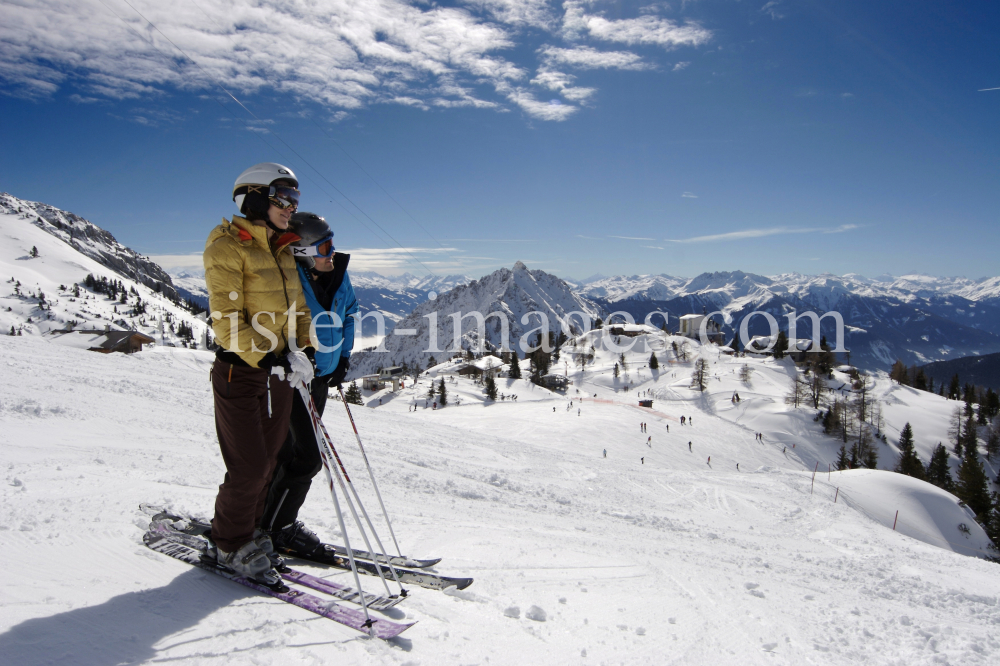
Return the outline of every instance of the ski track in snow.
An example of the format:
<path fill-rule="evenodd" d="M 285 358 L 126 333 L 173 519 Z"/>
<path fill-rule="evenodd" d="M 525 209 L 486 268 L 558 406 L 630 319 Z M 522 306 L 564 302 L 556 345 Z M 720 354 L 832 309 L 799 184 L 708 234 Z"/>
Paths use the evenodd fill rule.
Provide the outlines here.
<path fill-rule="evenodd" d="M 409 555 L 445 557 L 435 571 L 477 578 L 470 589 L 443 593 L 414 588 L 395 616 L 420 621 L 397 640 L 380 642 L 147 550 L 140 539 L 149 519 L 136 510 L 141 501 L 208 516 L 224 471 L 214 434 L 208 352 L 161 348 L 130 356 L 94 354 L 27 337 L 0 337 L 0 556 L 18 564 L 0 592 L 0 650 L 5 662 L 25 666 L 54 663 L 311 664 L 832 664 L 997 663 L 1000 587 L 996 565 L 906 537 L 834 497 L 838 474 L 821 474 L 811 495 L 811 470 L 833 461 L 839 443 L 820 434 L 809 409 L 792 412 L 782 402 L 789 370 L 779 363 L 756 361 L 751 387 L 739 384 L 733 371 L 744 362 L 718 358 L 707 394 L 688 391 L 690 363 L 663 369 L 655 383 L 648 369 L 631 370 L 631 379 L 646 378 L 633 392 L 615 392 L 608 358 L 600 357 L 564 398 L 523 382 L 500 380 L 500 391 L 519 393 L 519 401 L 482 406 L 481 391 L 465 378 L 447 387 L 463 404 L 436 410 L 422 408 L 427 379 L 376 408 L 355 407 L 354 413 L 401 545 Z M 905 419 L 913 422 L 924 461 L 953 404 L 879 383 L 895 399 L 885 406 L 891 441 Z M 373 517 L 378 510 L 341 403 L 330 400 L 324 420 Z M 319 480 L 300 516 L 327 539 L 339 540 L 326 486 Z M 682 399 L 656 401 L 658 416 L 632 407 L 646 387 L 665 389 Z M 353 584 L 349 573 L 302 565 L 302 569 Z M 881 445 L 882 467 L 892 466 L 894 447 Z M 595 393 L 620 405 L 577 400 Z M 737 410 L 728 399 L 735 389 L 745 398 Z M 695 416 L 696 425 L 680 427 L 679 416 Z M 366 589 L 378 590 L 378 579 L 365 578 Z"/>

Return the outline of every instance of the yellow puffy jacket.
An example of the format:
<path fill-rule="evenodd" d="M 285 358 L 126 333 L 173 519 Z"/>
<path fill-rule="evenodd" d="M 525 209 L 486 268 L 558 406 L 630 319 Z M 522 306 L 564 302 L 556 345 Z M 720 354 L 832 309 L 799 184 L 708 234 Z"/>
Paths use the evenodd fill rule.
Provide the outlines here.
<path fill-rule="evenodd" d="M 287 247 L 299 237 L 287 232 L 279 237 L 272 247 L 268 242 L 266 228 L 234 215 L 232 222 L 225 220 L 209 234 L 203 257 L 213 328 L 217 343 L 226 350 L 236 353 L 252 367 L 256 367 L 267 352 L 273 351 L 280 356 L 287 350 L 289 339 L 294 336 L 299 348 L 314 346 L 309 339 L 311 316 L 301 286 L 295 261 Z M 294 305 L 296 316 L 289 320 L 288 311 Z"/>

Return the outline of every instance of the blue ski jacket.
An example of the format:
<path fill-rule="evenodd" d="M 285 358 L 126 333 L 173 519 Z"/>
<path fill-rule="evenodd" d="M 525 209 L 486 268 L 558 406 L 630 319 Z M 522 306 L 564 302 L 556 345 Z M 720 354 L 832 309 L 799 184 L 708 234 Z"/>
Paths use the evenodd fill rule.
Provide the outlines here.
<path fill-rule="evenodd" d="M 354 345 L 356 319 L 355 315 L 359 310 L 357 299 L 346 269 L 350 256 L 342 253 L 335 253 L 333 283 L 336 288 L 328 308 L 321 304 L 308 272 L 299 263 L 298 270 L 304 294 L 315 324 L 317 337 L 319 344 L 315 354 L 316 376 L 330 375 L 338 366 L 341 358 L 349 358 Z"/>

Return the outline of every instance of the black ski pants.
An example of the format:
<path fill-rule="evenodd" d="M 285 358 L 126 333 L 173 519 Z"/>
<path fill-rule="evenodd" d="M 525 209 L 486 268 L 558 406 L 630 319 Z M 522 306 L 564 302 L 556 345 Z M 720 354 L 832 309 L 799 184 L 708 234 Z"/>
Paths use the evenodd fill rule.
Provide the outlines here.
<path fill-rule="evenodd" d="M 271 531 L 280 529 L 294 523 L 310 488 L 312 479 L 322 470 L 322 462 L 308 410 L 297 390 L 292 403 L 290 420 L 286 438 L 278 456 L 278 460 L 268 493 L 261 524 L 265 530 Z M 310 392 L 318 413 L 322 418 L 328 394 L 327 376 L 315 378 L 311 384 Z"/>
<path fill-rule="evenodd" d="M 252 540 L 254 529 L 260 526 L 269 482 L 287 432 L 292 400 L 292 388 L 288 382 L 270 374 L 271 370 L 231 365 L 218 359 L 213 363 L 212 376 L 216 427 L 222 456 L 227 470 L 216 499 L 212 530 L 213 539 L 221 550 L 233 552 Z"/>

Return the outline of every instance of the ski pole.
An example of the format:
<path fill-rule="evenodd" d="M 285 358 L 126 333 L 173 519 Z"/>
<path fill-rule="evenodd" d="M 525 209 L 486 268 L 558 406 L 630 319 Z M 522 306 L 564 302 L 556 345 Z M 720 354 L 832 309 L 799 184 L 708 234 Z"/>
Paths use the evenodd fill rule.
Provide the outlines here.
<path fill-rule="evenodd" d="M 314 420 L 322 431 L 324 444 L 330 448 L 340 467 L 342 474 L 362 513 L 379 549 L 375 551 L 367 540 L 367 536 L 358 519 L 349 495 L 345 491 L 345 497 L 358 525 L 370 554 L 374 555 L 373 559 L 377 570 L 384 583 L 385 581 L 379 561 L 379 555 L 383 558 L 400 590 L 400 596 L 407 596 L 407 592 L 403 587 L 395 569 L 391 564 L 389 558 L 378 534 L 359 496 L 357 491 L 344 466 L 321 419 L 317 415 Z M 310 397 L 310 408 L 313 414 L 316 414 L 315 406 Z M 386 584 L 386 593 L 394 597 L 388 589 Z"/>
<path fill-rule="evenodd" d="M 361 602 L 365 618 L 364 626 L 368 628 L 370 636 L 374 636 L 373 621 L 369 614 L 366 601 L 359 577 L 356 564 L 350 544 L 343 516 L 334 486 L 332 468 L 332 462 L 323 447 L 319 446 L 322 461 L 332 499 L 334 504 L 339 525 L 344 538 L 351 568 Z"/>
<path fill-rule="evenodd" d="M 345 500 L 369 552 L 375 555 L 374 560 L 376 570 L 385 587 L 387 595 L 394 596 L 389 589 L 378 560 L 378 553 L 372 548 L 360 519 L 351 500 L 352 492 L 380 549 L 383 548 L 381 542 L 340 458 L 319 416 L 311 396 L 304 383 L 300 383 L 298 390 L 309 411 L 317 444 L 332 459 L 336 460 L 339 470 L 335 469 L 338 482 L 345 496 Z M 396 583 L 399 587 L 401 596 L 406 596 L 406 592 L 403 588 L 395 569 L 388 563 L 388 559 L 383 550 L 382 554 Z M 349 547 L 345 542 L 345 548 Z"/>
<path fill-rule="evenodd" d="M 376 482 L 358 431 L 341 386 L 337 388 L 353 429 L 358 444 L 360 449 L 378 500 L 399 557 L 403 556 L 395 535 L 386 509 Z"/>

